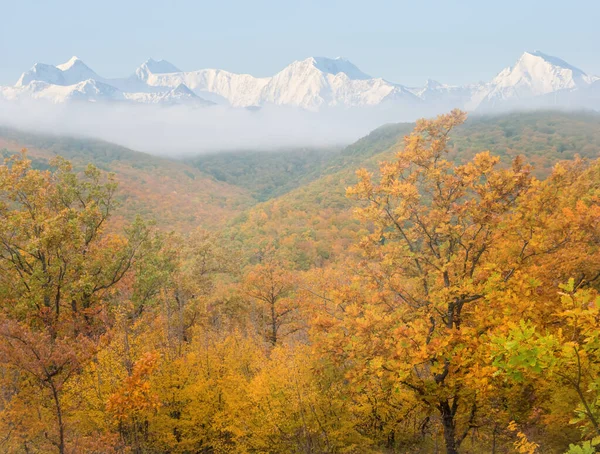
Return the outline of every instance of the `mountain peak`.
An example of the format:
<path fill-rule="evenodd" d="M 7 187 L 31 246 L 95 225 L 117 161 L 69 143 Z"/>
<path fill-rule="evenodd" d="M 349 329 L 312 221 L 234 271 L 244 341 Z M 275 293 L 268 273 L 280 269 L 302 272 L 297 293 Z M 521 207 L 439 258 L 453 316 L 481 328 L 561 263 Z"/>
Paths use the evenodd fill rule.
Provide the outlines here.
<path fill-rule="evenodd" d="M 146 68 L 150 72 L 154 74 L 173 73 L 178 72 L 182 71 L 169 62 L 165 60 L 155 60 L 150 58 L 142 64 L 140 68 Z"/>
<path fill-rule="evenodd" d="M 585 73 L 580 69 L 571 65 L 565 61 L 557 57 L 552 56 L 544 53 L 538 50 L 531 52 L 524 52 L 517 63 L 534 64 L 534 62 L 542 60 L 548 64 L 557 67 L 570 70 L 577 75 L 585 75 Z"/>
<path fill-rule="evenodd" d="M 147 60 L 137 68 L 133 77 L 138 79 L 143 82 L 148 81 L 150 75 L 161 74 L 179 73 L 182 71 L 169 62 L 165 60 L 155 60 L 150 58 Z"/>
<path fill-rule="evenodd" d="M 532 52 L 524 52 L 514 66 L 506 68 L 493 79 L 486 89 L 479 93 L 484 95 L 475 101 L 475 105 L 483 104 L 493 107 L 508 100 L 522 103 L 531 98 L 557 92 L 569 92 L 580 88 L 585 90 L 589 85 L 591 79 L 581 70 L 556 57 L 551 56 L 537 50 Z"/>
<path fill-rule="evenodd" d="M 197 97 L 197 96 L 188 86 L 183 83 L 178 84 L 172 91 L 171 89 L 171 93 L 176 93 L 186 95 L 192 97 Z"/>
<path fill-rule="evenodd" d="M 579 85 L 588 83 L 588 78 L 585 73 L 581 70 L 556 57 L 550 56 L 539 51 L 523 53 L 514 66 L 506 68 L 497 75 L 491 83 L 495 85 L 506 86 L 526 85 L 532 87 L 535 94 L 540 94 L 557 90 L 574 88 Z"/>
<path fill-rule="evenodd" d="M 325 73 L 335 75 L 342 73 L 346 74 L 351 79 L 371 79 L 371 76 L 368 75 L 360 70 L 360 69 L 347 59 L 343 57 L 330 58 L 324 57 L 312 57 L 308 59 L 316 68 Z"/>
<path fill-rule="evenodd" d="M 444 87 L 442 86 L 444 85 L 435 80 L 431 79 L 427 79 L 425 84 L 425 88 L 430 89 L 436 89 Z"/>
<path fill-rule="evenodd" d="M 65 71 L 71 68 L 76 65 L 81 65 L 86 66 L 81 59 L 80 60 L 77 56 L 73 56 L 66 62 L 62 64 L 55 66 L 62 71 Z"/>
<path fill-rule="evenodd" d="M 100 77 L 77 57 L 74 56 L 65 63 L 55 66 L 41 63 L 37 63 L 29 70 L 22 74 L 16 84 L 18 86 L 23 86 L 33 81 L 41 81 L 55 85 L 66 86 L 75 84 L 88 79 L 96 79 Z"/>

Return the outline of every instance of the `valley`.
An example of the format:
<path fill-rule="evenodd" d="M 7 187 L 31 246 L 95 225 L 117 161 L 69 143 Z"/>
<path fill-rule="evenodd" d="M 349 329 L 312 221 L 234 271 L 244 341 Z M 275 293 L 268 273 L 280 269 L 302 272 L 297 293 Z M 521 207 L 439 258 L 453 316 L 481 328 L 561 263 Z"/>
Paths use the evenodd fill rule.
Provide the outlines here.
<path fill-rule="evenodd" d="M 355 170 L 363 166 L 374 171 L 381 161 L 393 158 L 397 146 L 414 127 L 412 123 L 386 124 L 345 148 L 304 148 L 261 151 L 254 150 L 207 153 L 181 159 L 158 157 L 100 141 L 33 134 L 4 128 L 0 130 L 0 148 L 5 156 L 26 147 L 28 156 L 39 168 L 47 168 L 49 161 L 58 154 L 82 168 L 90 162 L 102 170 L 115 173 L 120 186 L 119 196 L 122 206 L 116 213 L 123 220 L 133 221 L 137 215 L 154 222 L 162 229 L 186 233 L 198 227 L 227 232 L 245 242 L 249 237 L 255 246 L 269 240 L 283 243 L 301 255 L 304 268 L 324 263 L 324 256 L 331 257 L 335 248 L 343 256 L 344 246 L 334 245 L 333 234 L 345 245 L 356 238 L 358 223 L 353 219 L 351 202 L 345 196 L 345 189 L 356 182 Z M 572 112 L 541 111 L 537 112 L 472 116 L 463 126 L 456 129 L 448 156 L 457 162 L 468 160 L 481 150 L 489 150 L 499 157 L 503 165 L 507 165 L 519 155 L 533 165 L 533 173 L 540 178 L 545 178 L 557 162 L 576 158 L 594 159 L 600 154 L 600 115 L 593 112 Z"/>

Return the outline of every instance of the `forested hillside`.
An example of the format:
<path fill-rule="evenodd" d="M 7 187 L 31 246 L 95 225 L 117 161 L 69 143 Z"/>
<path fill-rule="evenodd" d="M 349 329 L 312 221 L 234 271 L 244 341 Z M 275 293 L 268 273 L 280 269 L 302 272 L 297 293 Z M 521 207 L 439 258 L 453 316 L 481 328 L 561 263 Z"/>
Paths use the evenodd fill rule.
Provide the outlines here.
<path fill-rule="evenodd" d="M 212 177 L 180 162 L 157 157 L 100 141 L 30 134 L 0 127 L 0 151 L 5 157 L 17 153 L 22 149 L 27 149 L 27 154 L 35 168 L 48 168 L 51 160 L 59 155 L 73 162 L 76 168 L 81 170 L 89 163 L 93 163 L 98 169 L 114 173 L 120 187 L 117 197 L 121 205 L 115 212 L 115 216 L 124 220 L 133 221 L 137 215 L 147 220 L 154 220 L 165 230 L 188 231 L 199 225 L 213 228 L 217 228 L 240 211 L 253 205 L 255 200 L 247 191 L 227 183 L 216 180 Z"/>
<path fill-rule="evenodd" d="M 335 148 L 303 148 L 299 149 L 287 149 L 276 151 L 246 151 L 211 153 L 199 155 L 186 160 L 193 166 L 205 173 L 212 175 L 215 179 L 239 186 L 249 191 L 259 201 L 264 201 L 281 195 L 305 184 L 319 177 L 322 173 L 339 154 L 340 150 Z"/>
<path fill-rule="evenodd" d="M 245 213 L 236 223 L 254 215 L 256 210 L 245 211 L 253 206 L 272 199 L 274 204 L 259 205 L 257 209 L 294 204 L 312 216 L 323 207 L 326 213 L 328 206 L 350 206 L 344 195 L 345 187 L 353 182 L 355 170 L 362 166 L 375 169 L 380 160 L 389 158 L 395 148 L 413 128 L 414 123 L 387 124 L 345 148 L 308 148 L 273 151 L 241 151 L 204 154 L 180 160 L 154 156 L 97 140 L 34 134 L 0 127 L 0 150 L 5 157 L 26 148 L 34 168 L 47 168 L 50 160 L 59 154 L 81 169 L 90 162 L 102 170 L 115 173 L 121 187 L 118 195 L 123 206 L 116 212 L 117 216 L 132 220 L 138 215 L 155 220 L 164 228 L 185 232 L 199 225 L 211 229 L 221 229 L 231 219 Z M 490 149 L 506 163 L 521 153 L 533 165 L 536 176 L 543 178 L 557 161 L 576 156 L 595 158 L 600 150 L 600 115 L 593 112 L 568 113 L 564 112 L 542 111 L 495 116 L 475 116 L 456 129 L 451 144 L 450 156 L 455 160 L 468 159 L 481 150 Z M 294 208 L 284 208 L 292 215 Z"/>
<path fill-rule="evenodd" d="M 281 246 L 281 252 L 300 268 L 306 269 L 346 255 L 363 227 L 353 214 L 354 203 L 345 196 L 346 188 L 356 182 L 355 170 L 361 166 L 373 171 L 377 169 L 380 161 L 392 159 L 399 148 L 403 148 L 402 139 L 415 126 L 409 124 L 385 125 L 343 150 L 341 156 L 336 157 L 324 171 L 322 177 L 273 200 L 258 205 L 236 219 L 230 232 L 244 244 L 258 245 L 274 242 Z M 457 162 L 464 162 L 483 150 L 489 150 L 500 158 L 500 165 L 509 165 L 512 159 L 520 155 L 533 166 L 532 171 L 539 179 L 547 177 L 556 163 L 562 160 L 570 160 L 577 156 L 593 160 L 600 155 L 600 114 L 590 113 L 535 112 L 531 113 L 517 113 L 503 116 L 473 117 L 455 129 L 450 140 L 448 157 Z"/>
<path fill-rule="evenodd" d="M 343 150 L 313 150 L 204 156 L 182 162 L 154 157 L 100 142 L 37 136 L 2 129 L 0 148 L 8 159 L 0 168 L 0 451 L 8 453 L 305 453 L 473 453 L 594 453 L 600 443 L 600 116 L 592 113 L 535 112 L 466 119 L 464 112 L 454 111 L 435 119 L 383 127 Z"/>

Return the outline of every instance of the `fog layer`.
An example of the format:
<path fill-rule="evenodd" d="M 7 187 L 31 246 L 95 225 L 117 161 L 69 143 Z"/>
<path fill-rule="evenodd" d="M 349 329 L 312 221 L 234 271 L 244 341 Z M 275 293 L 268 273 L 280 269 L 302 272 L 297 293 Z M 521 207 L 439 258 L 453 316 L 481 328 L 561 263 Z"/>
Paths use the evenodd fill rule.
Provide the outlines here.
<path fill-rule="evenodd" d="M 0 101 L 0 125 L 41 133 L 102 139 L 134 149 L 160 155 L 177 155 L 236 149 L 266 150 L 285 147 L 341 145 L 349 143 L 363 136 L 373 129 L 387 122 L 412 121 L 420 116 L 428 114 L 424 109 L 406 109 L 379 107 L 350 110 L 344 109 L 327 109 L 318 113 L 283 107 L 266 107 L 256 111 L 218 106 L 206 108 L 196 108 L 184 106 L 158 106 L 119 104 L 80 103 L 60 104 L 42 103 L 38 101 Z"/>

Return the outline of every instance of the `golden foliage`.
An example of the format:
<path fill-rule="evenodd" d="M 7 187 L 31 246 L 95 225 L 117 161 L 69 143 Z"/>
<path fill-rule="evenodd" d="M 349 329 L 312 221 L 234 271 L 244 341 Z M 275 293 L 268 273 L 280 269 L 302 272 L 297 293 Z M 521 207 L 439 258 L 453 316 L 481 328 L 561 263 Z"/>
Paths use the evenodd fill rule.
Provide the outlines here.
<path fill-rule="evenodd" d="M 600 404 L 600 161 L 574 160 L 558 163 L 547 179 L 537 180 L 519 155 L 508 166 L 487 150 L 456 163 L 450 158 L 458 153 L 452 132 L 467 118 L 463 112 L 455 111 L 432 120 L 420 120 L 391 158 L 380 163 L 378 171 L 361 169 L 346 195 L 334 192 L 316 216 L 299 201 L 284 197 L 252 211 L 231 235 L 197 229 L 185 235 L 154 232 L 139 220 L 121 231 L 111 220 L 117 189 L 114 178 L 91 166 L 77 174 L 66 160 L 58 159 L 51 170 L 34 170 L 25 156 L 13 157 L 0 169 L 0 443 L 3 452 L 178 453 L 272 453 L 565 452 L 593 452 L 599 432 Z M 352 202 L 358 220 L 351 220 L 346 209 Z"/>

